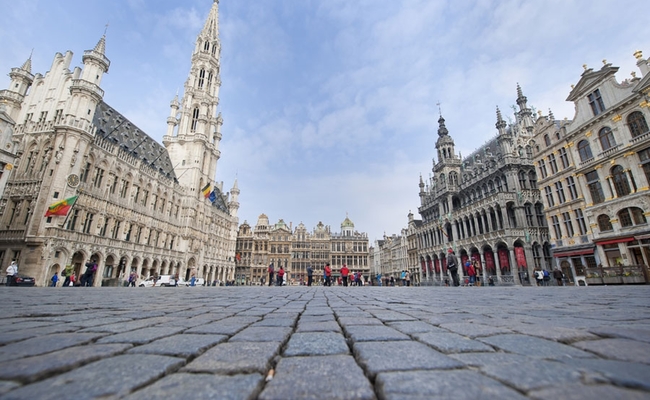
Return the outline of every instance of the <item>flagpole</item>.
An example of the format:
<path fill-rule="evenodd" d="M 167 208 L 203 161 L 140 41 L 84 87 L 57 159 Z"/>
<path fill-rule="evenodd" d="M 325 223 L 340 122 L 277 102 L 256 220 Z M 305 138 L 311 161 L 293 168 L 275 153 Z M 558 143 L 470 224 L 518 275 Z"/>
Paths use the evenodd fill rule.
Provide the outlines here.
<path fill-rule="evenodd" d="M 72 210 L 76 204 L 78 200 L 78 197 L 77 198 L 71 206 L 66 215 L 66 217 L 60 227 L 61 228 L 63 228 L 68 219 L 69 215 L 70 215 Z M 76 194 L 77 196 L 79 195 L 81 191 L 79 190 L 77 190 Z"/>

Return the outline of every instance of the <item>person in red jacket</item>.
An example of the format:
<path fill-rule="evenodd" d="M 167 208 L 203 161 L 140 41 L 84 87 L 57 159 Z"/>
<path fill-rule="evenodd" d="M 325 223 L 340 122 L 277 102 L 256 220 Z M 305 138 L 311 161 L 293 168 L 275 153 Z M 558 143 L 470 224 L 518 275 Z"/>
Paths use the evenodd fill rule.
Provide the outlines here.
<path fill-rule="evenodd" d="M 346 265 L 347 264 L 343 264 L 343 266 L 340 271 L 343 283 L 343 286 L 346 287 L 348 286 L 348 282 L 349 270 Z"/>
<path fill-rule="evenodd" d="M 476 272 L 474 267 L 468 260 L 466 271 L 469 278 L 469 286 L 474 286 L 475 281 L 476 277 Z"/>
<path fill-rule="evenodd" d="M 280 268 L 278 272 L 277 273 L 277 286 L 281 286 L 283 285 L 285 270 L 284 272 L 283 266 L 280 266 Z"/>
<path fill-rule="evenodd" d="M 325 286 L 331 286 L 331 269 L 329 263 L 327 263 L 324 268 L 325 276 Z"/>

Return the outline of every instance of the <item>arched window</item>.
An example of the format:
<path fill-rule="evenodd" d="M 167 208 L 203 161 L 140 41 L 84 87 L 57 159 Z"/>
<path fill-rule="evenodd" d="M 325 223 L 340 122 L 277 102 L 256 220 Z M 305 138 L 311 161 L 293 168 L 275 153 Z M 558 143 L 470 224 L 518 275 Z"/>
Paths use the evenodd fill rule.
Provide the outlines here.
<path fill-rule="evenodd" d="M 549 136 L 550 135 L 546 134 L 544 136 L 544 141 L 546 145 L 546 146 L 550 146 L 551 145 L 551 141 Z"/>
<path fill-rule="evenodd" d="M 209 71 L 207 79 L 207 86 L 209 90 L 212 84 L 213 74 L 213 72 L 212 71 Z"/>
<path fill-rule="evenodd" d="M 630 208 L 626 208 L 622 210 L 618 213 L 618 218 L 620 223 L 622 227 L 630 227 L 636 225 L 640 225 L 647 224 L 647 221 L 644 215 L 643 210 L 637 207 L 632 207 Z"/>
<path fill-rule="evenodd" d="M 206 41 L 204 44 L 204 51 L 208 51 L 210 47 L 210 45 L 209 41 Z"/>
<path fill-rule="evenodd" d="M 217 43 L 213 43 L 212 48 L 212 54 L 213 56 L 216 55 L 217 49 Z"/>
<path fill-rule="evenodd" d="M 599 228 L 601 232 L 612 231 L 613 229 L 609 216 L 605 214 L 601 214 L 603 215 L 598 216 L 597 220 L 598 222 Z"/>
<path fill-rule="evenodd" d="M 533 154 L 532 147 L 528 145 L 527 147 L 526 145 L 526 154 L 528 158 L 532 158 L 533 156 Z"/>
<path fill-rule="evenodd" d="M 522 189 L 527 189 L 527 181 L 526 174 L 524 171 L 520 171 L 518 175 L 519 175 L 519 181 L 521 190 Z"/>
<path fill-rule="evenodd" d="M 199 115 L 199 109 L 194 107 L 192 115 L 191 126 L 190 128 L 191 132 L 195 132 L 196 131 Z"/>
<path fill-rule="evenodd" d="M 534 171 L 530 171 L 528 175 L 530 189 L 537 189 L 536 175 Z"/>
<path fill-rule="evenodd" d="M 630 187 L 624 170 L 622 166 L 616 165 L 611 169 L 611 173 L 617 195 L 619 197 L 625 196 L 631 193 Z"/>
<path fill-rule="evenodd" d="M 601 144 L 602 150 L 605 151 L 615 146 L 616 146 L 616 144 L 614 136 L 612 130 L 608 127 L 603 127 L 599 132 L 599 140 Z"/>
<path fill-rule="evenodd" d="M 579 155 L 582 162 L 586 161 L 593 158 L 592 152 L 588 141 L 587 140 L 583 140 L 578 143 L 577 149 L 578 148 Z"/>
<path fill-rule="evenodd" d="M 627 118 L 627 124 L 633 138 L 644 134 L 650 131 L 646 121 L 643 115 L 640 111 L 635 111 L 630 114 Z"/>

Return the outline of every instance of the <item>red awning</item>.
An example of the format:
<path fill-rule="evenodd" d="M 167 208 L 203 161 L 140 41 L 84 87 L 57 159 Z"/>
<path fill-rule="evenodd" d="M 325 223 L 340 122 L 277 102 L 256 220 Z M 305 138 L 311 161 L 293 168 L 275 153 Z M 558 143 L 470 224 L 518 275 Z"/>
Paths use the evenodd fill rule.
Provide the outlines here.
<path fill-rule="evenodd" d="M 604 245 L 611 244 L 628 242 L 636 240 L 633 238 L 635 237 L 630 237 L 626 238 L 621 238 L 608 240 L 601 242 L 596 242 L 597 245 Z"/>
<path fill-rule="evenodd" d="M 570 251 L 555 253 L 553 253 L 553 257 L 558 257 L 556 258 L 564 257 L 568 257 L 580 255 L 592 254 L 594 253 L 594 249 L 585 249 L 583 250 Z"/>

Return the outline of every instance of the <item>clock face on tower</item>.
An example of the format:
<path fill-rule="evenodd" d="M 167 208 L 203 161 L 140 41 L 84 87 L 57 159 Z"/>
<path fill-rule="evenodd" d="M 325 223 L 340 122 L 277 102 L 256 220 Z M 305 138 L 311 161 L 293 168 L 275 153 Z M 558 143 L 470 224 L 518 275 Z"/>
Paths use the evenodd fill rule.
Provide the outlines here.
<path fill-rule="evenodd" d="M 76 174 L 69 174 L 67 178 L 67 184 L 71 187 L 75 188 L 79 185 L 80 181 L 80 179 L 78 175 Z"/>

